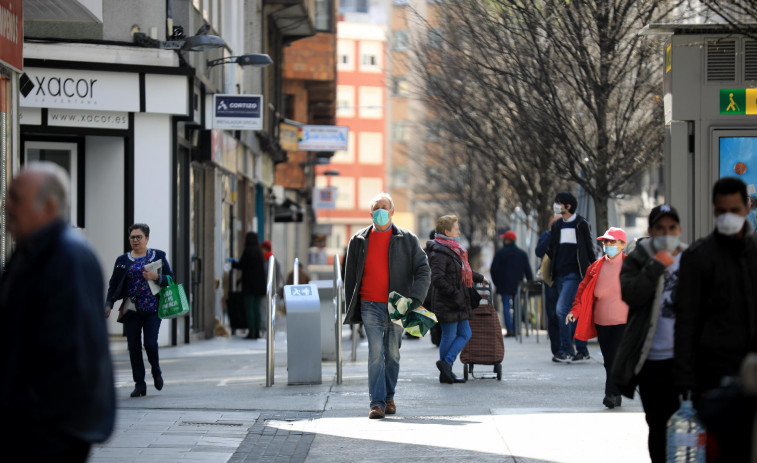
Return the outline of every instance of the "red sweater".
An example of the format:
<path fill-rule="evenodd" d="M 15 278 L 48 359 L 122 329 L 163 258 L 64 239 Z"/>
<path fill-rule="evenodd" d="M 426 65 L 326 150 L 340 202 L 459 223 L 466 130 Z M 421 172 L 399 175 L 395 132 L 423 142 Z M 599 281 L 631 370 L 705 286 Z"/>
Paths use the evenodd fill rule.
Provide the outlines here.
<path fill-rule="evenodd" d="M 388 256 L 389 243 L 392 235 L 391 227 L 384 232 L 380 232 L 373 228 L 368 237 L 368 247 L 364 267 L 360 289 L 360 296 L 361 300 L 377 302 L 388 302 L 389 276 L 388 271 L 389 267 Z"/>

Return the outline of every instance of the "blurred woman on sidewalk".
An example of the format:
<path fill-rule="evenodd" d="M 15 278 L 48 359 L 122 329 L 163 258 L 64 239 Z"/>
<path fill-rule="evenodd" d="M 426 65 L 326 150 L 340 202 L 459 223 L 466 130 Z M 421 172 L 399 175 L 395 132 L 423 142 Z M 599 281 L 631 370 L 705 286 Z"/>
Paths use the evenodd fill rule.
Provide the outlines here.
<path fill-rule="evenodd" d="M 431 283 L 427 300 L 431 306 L 426 308 L 435 314 L 441 327 L 442 333 L 439 348 L 440 360 L 435 363 L 440 372 L 440 383 L 465 383 L 463 378 L 457 378 L 452 371 L 452 365 L 472 335 L 468 321 L 472 313 L 471 293 L 474 283 L 487 282 L 483 275 L 472 270 L 469 264 L 467 251 L 459 242 L 460 231 L 458 217 L 451 215 L 444 215 L 437 220 L 435 239 L 426 244 L 431 272 Z"/>

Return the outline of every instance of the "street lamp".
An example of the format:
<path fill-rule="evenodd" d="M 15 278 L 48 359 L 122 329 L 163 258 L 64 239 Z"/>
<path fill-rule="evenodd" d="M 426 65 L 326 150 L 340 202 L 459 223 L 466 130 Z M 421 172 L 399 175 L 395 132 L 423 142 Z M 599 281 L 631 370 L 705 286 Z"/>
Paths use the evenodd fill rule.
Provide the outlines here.
<path fill-rule="evenodd" d="M 207 61 L 207 67 L 210 68 L 222 64 L 228 64 L 235 63 L 241 66 L 249 66 L 262 68 L 271 65 L 273 62 L 271 58 L 266 54 L 255 53 L 251 54 L 247 54 L 238 56 L 232 56 L 210 60 Z"/>
<path fill-rule="evenodd" d="M 203 51 L 226 46 L 225 41 L 220 37 L 212 35 L 202 34 L 195 35 L 184 39 L 161 41 L 153 38 L 141 31 L 139 26 L 135 24 L 131 29 L 131 33 L 134 43 L 143 47 L 165 49 L 170 50 Z"/>

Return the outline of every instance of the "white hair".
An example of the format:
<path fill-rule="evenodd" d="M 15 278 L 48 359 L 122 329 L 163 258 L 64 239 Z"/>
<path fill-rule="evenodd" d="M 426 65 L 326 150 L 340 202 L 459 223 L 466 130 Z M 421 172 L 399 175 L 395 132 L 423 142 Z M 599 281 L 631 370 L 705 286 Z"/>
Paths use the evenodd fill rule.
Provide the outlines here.
<path fill-rule="evenodd" d="M 69 199 L 70 183 L 68 172 L 62 167 L 52 162 L 46 161 L 35 161 L 27 163 L 22 169 L 20 173 L 30 173 L 42 175 L 42 179 L 36 200 L 37 207 L 41 207 L 49 198 L 53 198 L 58 204 L 58 218 L 67 219 L 69 215 L 70 205 Z"/>
<path fill-rule="evenodd" d="M 390 205 L 390 210 L 394 210 L 394 205 L 393 201 L 391 197 L 388 193 L 382 192 L 380 193 L 370 200 L 369 205 L 369 210 L 373 211 L 375 206 L 379 201 L 383 199 L 387 199 L 389 201 Z"/>

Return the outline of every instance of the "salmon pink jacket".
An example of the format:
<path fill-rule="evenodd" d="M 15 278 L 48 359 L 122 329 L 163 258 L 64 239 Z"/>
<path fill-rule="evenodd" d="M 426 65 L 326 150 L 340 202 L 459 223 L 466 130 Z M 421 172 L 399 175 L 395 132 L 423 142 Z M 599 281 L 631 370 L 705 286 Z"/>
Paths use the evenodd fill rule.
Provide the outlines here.
<path fill-rule="evenodd" d="M 597 336 L 597 332 L 594 322 L 594 305 L 595 301 L 594 292 L 600 270 L 606 259 L 603 255 L 588 267 L 585 277 L 579 285 L 570 313 L 577 319 L 576 329 L 574 337 L 585 342 Z M 625 260 L 626 254 L 622 252 L 622 259 Z"/>

